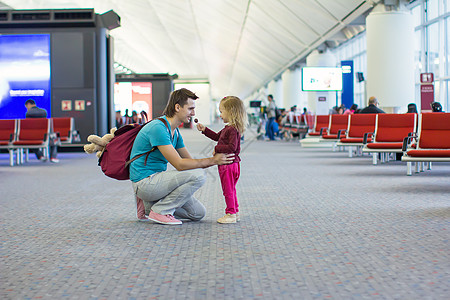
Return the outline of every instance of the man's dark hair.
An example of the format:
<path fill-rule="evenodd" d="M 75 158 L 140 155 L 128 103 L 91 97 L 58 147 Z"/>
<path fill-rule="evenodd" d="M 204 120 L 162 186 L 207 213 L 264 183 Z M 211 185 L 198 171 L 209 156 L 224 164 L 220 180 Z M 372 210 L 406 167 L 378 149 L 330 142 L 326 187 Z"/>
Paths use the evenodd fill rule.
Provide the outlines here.
<path fill-rule="evenodd" d="M 32 99 L 28 99 L 25 103 L 25 105 L 31 104 L 32 105 L 36 105 L 35 101 Z"/>
<path fill-rule="evenodd" d="M 269 94 L 268 97 L 272 99 L 273 99 L 273 95 L 271 94 Z"/>
<path fill-rule="evenodd" d="M 432 112 L 442 112 L 442 107 L 440 103 L 438 102 L 432 102 L 431 104 Z"/>
<path fill-rule="evenodd" d="M 170 95 L 168 102 L 164 110 L 163 114 L 167 116 L 168 117 L 173 117 L 176 113 L 175 109 L 175 105 L 178 104 L 182 107 L 186 104 L 189 98 L 194 100 L 198 99 L 198 96 L 197 96 L 191 91 L 185 88 L 181 88 L 181 89 L 173 91 Z"/>

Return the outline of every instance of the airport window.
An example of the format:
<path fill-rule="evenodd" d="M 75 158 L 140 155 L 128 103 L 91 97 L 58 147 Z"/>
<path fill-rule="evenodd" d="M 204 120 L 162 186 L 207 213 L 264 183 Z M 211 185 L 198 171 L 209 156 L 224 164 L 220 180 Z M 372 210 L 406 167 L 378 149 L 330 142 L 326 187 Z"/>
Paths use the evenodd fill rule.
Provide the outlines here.
<path fill-rule="evenodd" d="M 415 49 L 415 69 L 416 91 L 416 103 L 420 103 L 420 73 L 429 72 L 434 73 L 435 81 L 435 97 L 436 101 L 440 101 L 443 106 L 444 110 L 450 110 L 449 96 L 450 88 L 450 41 L 449 37 L 450 33 L 450 16 L 445 12 L 450 12 L 450 0 L 419 0 L 411 3 L 410 8 L 414 19 L 415 37 L 414 45 Z M 362 72 L 367 79 L 366 36 L 365 31 L 332 51 L 336 57 L 337 61 L 346 60 L 354 60 L 354 72 Z M 359 105 L 364 105 L 364 84 L 359 83 L 355 78 L 355 102 Z"/>
<path fill-rule="evenodd" d="M 428 68 L 427 72 L 431 72 L 434 73 L 435 78 L 439 78 L 439 24 L 437 23 L 433 23 L 427 27 L 428 35 L 427 33 L 428 39 L 428 49 L 427 53 L 428 59 Z"/>
<path fill-rule="evenodd" d="M 446 64 L 447 68 L 446 69 L 446 75 L 449 76 L 450 76 L 450 37 L 449 39 L 450 31 L 450 18 L 446 18 L 446 22 L 447 26 L 445 35 L 447 47 L 446 46 L 446 51 L 445 55 L 446 59 L 444 60 Z M 450 5 L 449 3 L 447 7 L 449 7 Z"/>
<path fill-rule="evenodd" d="M 422 11 L 421 10 L 421 6 L 419 5 L 411 9 L 412 14 L 414 19 L 414 27 L 415 27 L 419 26 L 422 22 L 421 19 L 421 15 Z"/>
<path fill-rule="evenodd" d="M 422 66 L 422 49 L 421 45 L 422 39 L 421 31 L 416 31 L 415 34 L 415 56 L 414 54 L 415 62 L 415 77 L 416 79 L 419 78 L 421 72 Z"/>
<path fill-rule="evenodd" d="M 439 0 L 428 0 L 426 4 L 427 6 L 426 14 L 427 16 L 427 21 L 433 20 L 434 18 L 438 17 L 439 7 Z"/>
<path fill-rule="evenodd" d="M 450 10 L 450 0 L 417 0 L 411 4 L 410 8 L 414 17 L 414 23 L 418 20 L 424 20 L 419 23 L 415 23 L 415 28 L 416 32 L 415 39 L 416 55 L 415 53 L 416 72 L 416 102 L 420 102 L 420 93 L 417 92 L 420 88 L 420 83 L 418 74 L 425 72 L 433 72 L 435 79 L 435 100 L 441 102 L 443 109 L 448 111 L 450 108 L 449 91 L 450 59 L 450 43 L 449 39 L 450 27 L 450 18 L 448 14 Z"/>

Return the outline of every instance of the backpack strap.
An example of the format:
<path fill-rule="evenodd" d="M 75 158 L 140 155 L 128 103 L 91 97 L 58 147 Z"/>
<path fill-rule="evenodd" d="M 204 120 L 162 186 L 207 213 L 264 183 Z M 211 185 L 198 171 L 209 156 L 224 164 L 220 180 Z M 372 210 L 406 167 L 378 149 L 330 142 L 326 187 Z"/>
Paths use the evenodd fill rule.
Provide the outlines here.
<path fill-rule="evenodd" d="M 146 155 L 144 166 L 146 166 L 147 161 L 150 154 L 151 153 L 157 149 L 157 146 L 154 146 L 150 151 L 140 154 L 134 157 L 125 163 L 125 167 L 128 167 L 132 162 L 145 155 Z M 168 123 L 164 118 L 160 117 L 154 120 L 159 120 L 164 123 L 168 130 L 172 141 L 172 136 L 169 124 Z M 149 124 L 152 120 L 143 125 Z M 178 131 L 178 128 L 177 129 Z"/>

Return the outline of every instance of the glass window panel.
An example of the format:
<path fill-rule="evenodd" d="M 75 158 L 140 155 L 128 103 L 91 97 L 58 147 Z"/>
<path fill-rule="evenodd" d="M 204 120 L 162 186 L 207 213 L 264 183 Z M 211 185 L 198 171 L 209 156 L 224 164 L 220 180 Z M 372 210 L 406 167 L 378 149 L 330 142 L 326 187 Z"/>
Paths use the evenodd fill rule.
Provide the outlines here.
<path fill-rule="evenodd" d="M 450 12 L 450 0 L 446 0 L 446 11 L 449 12 Z"/>
<path fill-rule="evenodd" d="M 440 92 L 440 87 L 441 81 L 437 80 L 439 81 L 435 81 L 434 86 L 434 101 L 440 102 L 442 106 L 442 102 L 445 102 L 441 100 L 440 95 L 441 97 Z M 445 84 L 445 81 L 444 82 Z"/>
<path fill-rule="evenodd" d="M 444 57 L 446 57 L 445 62 L 446 60 L 446 75 L 449 76 L 450 76 L 450 37 L 449 39 L 450 31 L 450 18 L 446 18 L 447 31 L 445 35 L 446 42 L 447 46 L 446 49 L 447 53 L 444 54 Z M 449 3 L 448 5 L 450 5 Z"/>
<path fill-rule="evenodd" d="M 447 113 L 449 111 L 450 105 L 450 81 L 447 81 L 447 88 L 445 97 L 446 101 L 445 99 L 444 104 L 443 111 L 444 109 Z"/>
<path fill-rule="evenodd" d="M 415 33 L 415 49 L 414 53 L 415 67 L 415 81 L 418 82 L 420 78 L 421 77 L 419 77 L 422 70 L 422 57 L 421 40 L 421 36 L 422 30 L 417 30 Z"/>
<path fill-rule="evenodd" d="M 433 23 L 435 24 L 432 24 L 427 27 L 428 35 L 428 67 L 429 65 L 428 71 L 434 73 L 435 78 L 438 76 L 439 72 L 439 42 L 438 38 L 439 34 L 439 28 L 438 23 Z"/>
<path fill-rule="evenodd" d="M 421 21 L 422 5 L 417 5 L 411 10 L 413 17 L 414 27 L 421 25 Z"/>
<path fill-rule="evenodd" d="M 439 0 L 428 0 L 427 3 L 427 21 L 431 20 L 437 17 L 438 17 L 438 12 L 439 12 L 438 8 L 439 4 Z"/>

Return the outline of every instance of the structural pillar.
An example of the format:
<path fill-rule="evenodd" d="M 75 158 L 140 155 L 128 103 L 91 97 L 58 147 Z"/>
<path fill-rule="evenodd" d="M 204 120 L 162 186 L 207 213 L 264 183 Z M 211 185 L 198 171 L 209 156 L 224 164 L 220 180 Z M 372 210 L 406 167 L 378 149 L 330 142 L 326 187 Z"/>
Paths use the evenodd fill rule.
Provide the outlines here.
<path fill-rule="evenodd" d="M 300 106 L 301 94 L 301 71 L 300 67 L 295 69 L 289 69 L 285 71 L 282 75 L 283 89 L 283 106 L 287 111 L 291 107 L 295 105 Z"/>
<path fill-rule="evenodd" d="M 369 15 L 366 20 L 367 32 L 367 97 L 375 96 L 378 99 L 380 107 L 388 113 L 396 113 L 405 109 L 408 103 L 415 102 L 414 57 L 414 28 L 413 17 L 409 11 L 401 9 L 393 11 L 386 11 L 384 4 L 379 4 Z"/>

